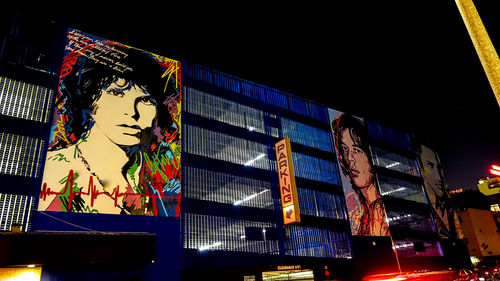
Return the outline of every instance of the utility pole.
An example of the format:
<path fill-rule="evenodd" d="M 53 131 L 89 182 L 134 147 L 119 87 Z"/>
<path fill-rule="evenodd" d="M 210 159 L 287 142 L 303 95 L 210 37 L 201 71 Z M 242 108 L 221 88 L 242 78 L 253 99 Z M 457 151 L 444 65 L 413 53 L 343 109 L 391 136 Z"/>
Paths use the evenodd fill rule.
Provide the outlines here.
<path fill-rule="evenodd" d="M 461 15 L 463 19 L 472 41 L 492 89 L 497 101 L 500 107 L 500 60 L 496 51 L 489 37 L 480 17 L 472 0 L 455 0 Z"/>

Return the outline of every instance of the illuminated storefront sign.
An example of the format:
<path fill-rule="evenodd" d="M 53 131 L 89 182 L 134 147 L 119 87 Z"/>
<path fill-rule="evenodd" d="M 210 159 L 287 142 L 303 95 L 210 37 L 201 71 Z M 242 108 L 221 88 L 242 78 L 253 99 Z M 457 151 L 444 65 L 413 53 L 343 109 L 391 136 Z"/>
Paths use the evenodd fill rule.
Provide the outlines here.
<path fill-rule="evenodd" d="M 275 148 L 279 180 L 284 223 L 285 225 L 300 222 L 300 215 L 295 180 L 292 162 L 290 140 L 285 138 L 275 143 Z"/>
<path fill-rule="evenodd" d="M 41 281 L 41 275 L 42 267 L 38 267 L 33 265 L 29 265 L 26 267 L 18 267 L 4 268 L 0 268 L 0 280 L 19 281 Z"/>

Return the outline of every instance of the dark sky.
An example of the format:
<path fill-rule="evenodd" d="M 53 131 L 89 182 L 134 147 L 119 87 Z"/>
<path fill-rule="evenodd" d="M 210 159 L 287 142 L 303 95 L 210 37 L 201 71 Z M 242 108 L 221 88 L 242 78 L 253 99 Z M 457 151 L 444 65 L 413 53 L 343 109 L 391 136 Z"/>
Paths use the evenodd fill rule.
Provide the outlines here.
<path fill-rule="evenodd" d="M 427 0 L 411 1 L 389 0 L 385 1 L 334 1 L 329 4 L 303 3 L 291 4 L 287 2 L 273 4 L 253 2 L 229 5 L 207 4 L 176 4 L 172 3 L 136 6 L 122 4 L 110 7 L 84 6 L 73 5 L 43 14 L 77 29 L 175 59 L 184 60 L 216 69 L 223 72 L 322 103 L 332 108 L 378 121 L 383 124 L 432 138 L 440 154 L 448 184 L 452 188 L 475 188 L 479 177 L 488 175 L 488 167 L 495 162 L 500 164 L 500 110 L 454 0 Z M 500 46 L 500 19 L 495 14 L 494 0 L 475 0 L 476 5 L 495 46 Z"/>

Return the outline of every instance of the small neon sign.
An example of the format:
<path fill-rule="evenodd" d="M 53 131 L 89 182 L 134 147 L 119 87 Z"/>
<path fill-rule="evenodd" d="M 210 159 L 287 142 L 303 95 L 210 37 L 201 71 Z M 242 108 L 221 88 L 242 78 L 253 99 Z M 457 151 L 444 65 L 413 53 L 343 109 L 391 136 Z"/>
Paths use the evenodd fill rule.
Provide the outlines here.
<path fill-rule="evenodd" d="M 496 176 L 500 176 L 500 165 L 491 165 L 490 173 Z"/>

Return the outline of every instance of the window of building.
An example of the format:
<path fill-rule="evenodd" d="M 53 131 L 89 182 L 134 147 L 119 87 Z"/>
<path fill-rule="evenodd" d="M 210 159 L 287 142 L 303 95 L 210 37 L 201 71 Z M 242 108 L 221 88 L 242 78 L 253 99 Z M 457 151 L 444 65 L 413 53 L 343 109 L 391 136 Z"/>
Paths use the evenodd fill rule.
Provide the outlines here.
<path fill-rule="evenodd" d="M 347 215 L 345 212 L 345 205 L 344 200 L 341 195 L 334 194 L 313 190 L 302 188 L 297 188 L 300 213 L 306 215 L 336 219 L 342 219 L 347 220 Z"/>
<path fill-rule="evenodd" d="M 436 241 L 430 241 L 415 239 L 402 239 L 398 240 L 394 240 L 394 244 L 397 252 L 399 256 L 404 257 L 411 257 L 432 256 L 443 256 L 443 254 L 440 243 Z"/>
<path fill-rule="evenodd" d="M 4 25 L 0 31 L 0 59 L 14 64 L 21 65 L 26 68 L 54 75 L 56 74 L 56 59 L 54 59 L 54 42 L 58 41 L 59 31 L 56 24 L 48 20 L 40 20 L 38 19 L 34 21 L 21 13 L 16 13 L 15 18 L 11 18 L 11 23 L 6 26 Z M 2 18 L 10 17 L 6 13 L 2 13 Z"/>
<path fill-rule="evenodd" d="M 18 223 L 22 225 L 21 231 L 28 231 L 30 226 L 31 222 L 30 223 L 31 212 L 34 206 L 34 202 L 33 197 L 29 196 L 22 195 L 8 194 L 4 194 L 0 193 L 0 231 L 10 231 L 13 223 Z"/>
<path fill-rule="evenodd" d="M 182 196 L 190 198 L 214 202 L 266 209 L 273 209 L 273 201 L 269 182 L 223 173 L 202 169 L 187 167 L 184 174 L 184 180 L 185 186 Z"/>
<path fill-rule="evenodd" d="M 293 142 L 325 151 L 333 152 L 333 150 L 330 138 L 330 132 L 320 129 L 298 122 L 285 118 L 281 118 L 281 123 L 282 127 L 283 137 L 288 137 Z"/>
<path fill-rule="evenodd" d="M 186 124 L 183 126 L 184 134 L 184 138 L 192 140 L 186 142 L 186 146 L 185 151 L 194 154 L 246 166 L 268 170 L 269 168 L 269 163 L 266 145 L 259 143 L 250 141 L 246 139 L 235 137 L 206 129 Z"/>
<path fill-rule="evenodd" d="M 53 91 L 41 86 L 36 85 L 23 82 L 0 76 L 0 114 L 7 116 L 45 123 L 48 121 L 52 101 Z"/>
<path fill-rule="evenodd" d="M 287 95 L 281 93 L 273 89 L 269 88 L 266 87 L 266 100 L 268 104 L 271 104 L 283 109 L 289 109 Z"/>
<path fill-rule="evenodd" d="M 329 119 L 327 110 L 325 106 L 318 104 L 310 102 L 309 101 L 308 106 L 310 115 L 309 116 L 314 119 L 322 121 L 328 123 L 330 122 Z"/>
<path fill-rule="evenodd" d="M 420 175 L 417 163 L 415 159 L 411 159 L 404 156 L 375 147 L 372 146 L 373 161 L 375 165 L 386 168 L 392 170 L 397 171 L 415 176 L 420 176 Z"/>
<path fill-rule="evenodd" d="M 233 218 L 187 213 L 183 214 L 184 236 L 184 248 L 189 249 L 194 249 L 201 253 L 209 251 L 216 251 L 247 252 L 266 254 L 279 254 L 278 241 L 264 239 L 270 236 L 265 235 L 266 229 L 272 228 L 276 228 L 275 223 L 234 219 Z M 264 235 L 254 235 L 259 237 L 259 239 L 252 239 L 256 237 L 247 238 L 246 235 L 249 230 L 254 230 L 257 229 Z"/>
<path fill-rule="evenodd" d="M 251 167 L 268 170 L 272 167 L 273 171 L 276 166 L 276 160 L 270 160 L 267 153 L 268 149 L 266 145 L 259 143 L 194 126 L 186 124 L 183 127 L 184 131 L 184 135 L 187 139 L 196 140 L 187 142 L 185 150 L 190 153 L 211 158 Z M 292 152 L 292 156 L 294 168 L 295 176 L 318 181 L 334 184 L 338 184 L 337 169 L 336 164 L 330 161 L 313 157 L 308 155 Z"/>
<path fill-rule="evenodd" d="M 381 195 L 404 199 L 421 203 L 428 203 L 427 199 L 423 190 L 423 187 L 419 184 L 407 181 L 389 177 L 382 175 L 377 175 Z"/>
<path fill-rule="evenodd" d="M 41 159 L 40 158 L 44 142 L 41 140 L 35 138 L 5 133 L 0 133 L 0 173 L 5 174 L 35 178 L 39 176 Z"/>
<path fill-rule="evenodd" d="M 412 148 L 409 134 L 398 130 L 381 125 L 373 122 L 367 121 L 366 123 L 370 137 L 379 141 L 390 144 L 394 146 L 408 150 L 411 150 Z"/>
<path fill-rule="evenodd" d="M 204 67 L 183 62 L 182 69 L 184 77 L 191 77 L 195 79 L 207 82 L 211 84 L 260 101 L 267 104 L 273 105 L 280 108 L 294 112 L 328 123 L 329 121 L 326 107 L 322 105 L 306 101 L 297 97 L 293 97 L 283 92 L 229 75 L 204 68 Z"/>
<path fill-rule="evenodd" d="M 298 224 L 295 224 L 285 228 L 286 236 L 285 246 L 286 250 L 284 254 L 288 255 L 308 257 L 348 258 L 351 258 L 351 251 L 350 247 L 349 236 L 347 232 L 339 232 L 327 229 L 302 225 Z"/>
<path fill-rule="evenodd" d="M 332 184 L 339 184 L 339 180 L 337 174 L 337 165 L 333 162 L 322 159 L 316 158 L 308 155 L 297 153 L 292 151 L 292 157 L 295 176 L 302 177 L 308 179 L 324 182 Z"/>
<path fill-rule="evenodd" d="M 294 112 L 298 113 L 305 116 L 309 116 L 309 109 L 308 102 L 302 99 L 289 96 L 288 98 L 290 110 Z"/>
<path fill-rule="evenodd" d="M 224 123 L 243 128 L 248 130 L 266 134 L 266 130 L 264 120 L 264 115 L 263 111 L 225 99 L 207 93 L 196 89 L 185 86 L 183 89 L 186 100 L 183 104 L 187 112 Z M 272 136 L 278 137 L 278 130 L 270 130 Z"/>
<path fill-rule="evenodd" d="M 395 211 L 391 210 L 390 206 L 386 206 L 387 218 L 390 227 L 402 227 L 413 230 L 418 231 L 422 231 L 435 232 L 436 230 L 434 225 L 431 220 L 430 216 L 424 216 L 410 212 L 399 211 Z"/>

